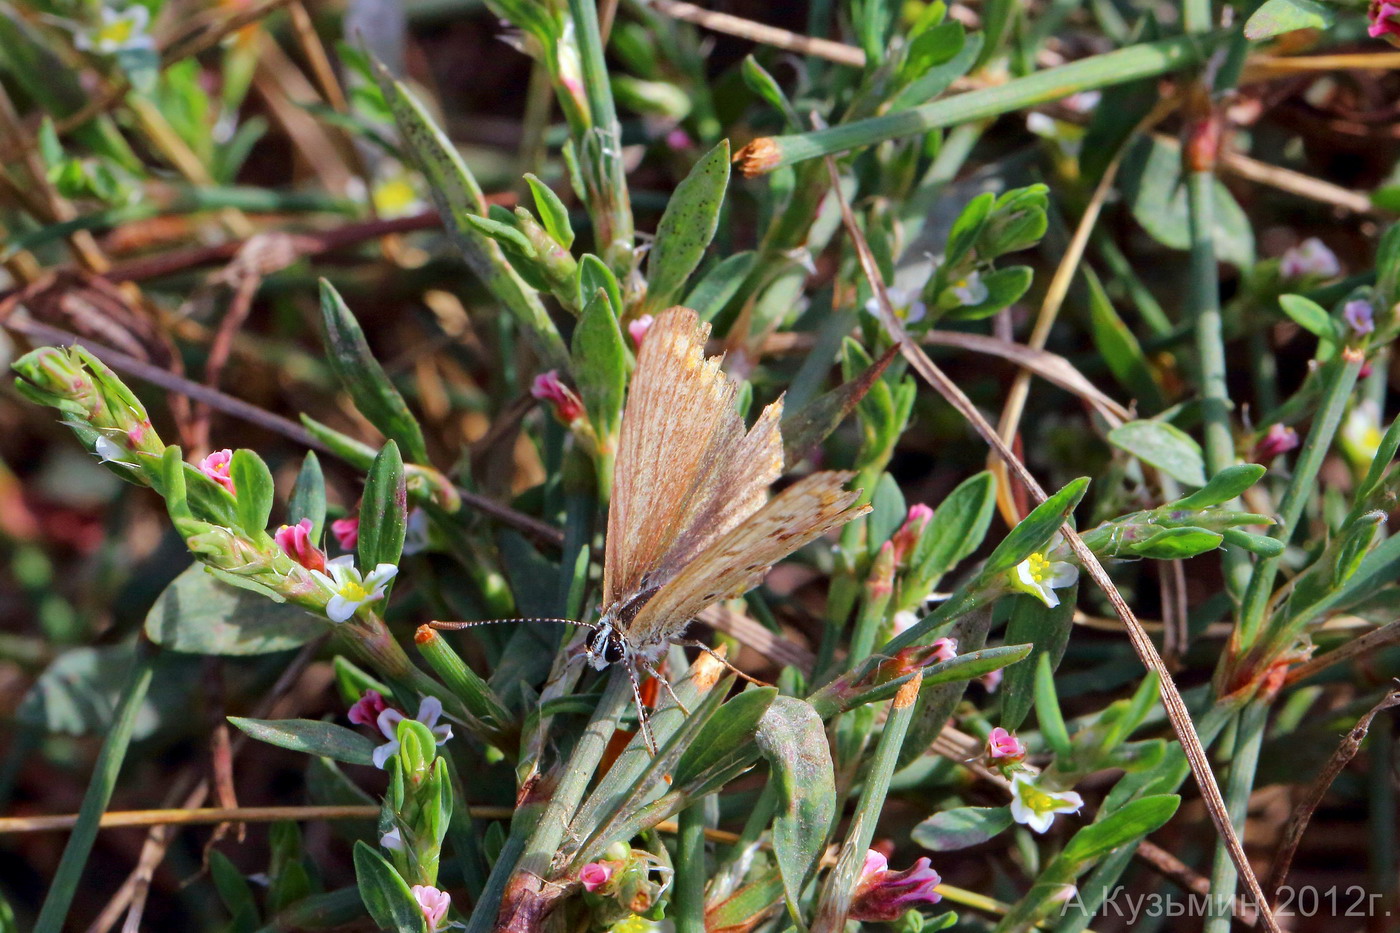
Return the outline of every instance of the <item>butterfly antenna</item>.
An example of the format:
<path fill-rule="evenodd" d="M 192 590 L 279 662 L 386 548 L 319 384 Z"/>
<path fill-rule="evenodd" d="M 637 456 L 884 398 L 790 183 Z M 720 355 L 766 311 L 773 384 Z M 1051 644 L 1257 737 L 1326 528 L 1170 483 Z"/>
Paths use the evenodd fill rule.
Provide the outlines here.
<path fill-rule="evenodd" d="M 774 685 L 756 678 L 739 669 L 709 646 L 697 640 L 678 640 L 676 644 L 686 647 L 694 647 L 708 654 L 742 679 L 761 687 L 770 687 Z"/>
<path fill-rule="evenodd" d="M 635 666 L 630 658 L 623 660 L 630 681 L 638 716 L 639 728 L 646 746 L 653 757 L 657 754 L 658 750 L 650 727 L 649 718 L 641 693 L 640 685 Z"/>
<path fill-rule="evenodd" d="M 435 620 L 427 623 L 429 627 L 438 630 L 459 630 L 472 627 L 499 624 L 528 623 L 553 623 L 580 626 L 595 630 L 599 627 L 593 622 L 563 618 L 545 617 L 518 618 L 468 621 L 441 621 Z"/>

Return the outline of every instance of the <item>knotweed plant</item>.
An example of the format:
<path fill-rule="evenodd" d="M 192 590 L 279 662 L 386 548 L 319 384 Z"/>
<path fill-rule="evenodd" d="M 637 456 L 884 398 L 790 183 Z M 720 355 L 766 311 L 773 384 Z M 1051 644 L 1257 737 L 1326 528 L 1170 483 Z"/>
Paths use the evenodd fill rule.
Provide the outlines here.
<path fill-rule="evenodd" d="M 202 654 L 209 672 L 255 662 L 268 702 L 230 704 L 239 734 L 300 754 L 306 795 L 276 802 L 331 807 L 276 824 L 258 870 L 223 829 L 191 873 L 222 905 L 199 908 L 210 929 L 757 931 L 1102 929 L 1118 885 L 1178 884 L 1207 930 L 1280 929 L 1275 912 L 1308 817 L 1392 694 L 1400 545 L 1388 536 L 1400 435 L 1386 392 L 1400 320 L 1400 229 L 1370 218 L 1341 252 L 1312 237 L 1259 259 L 1263 234 L 1216 174 L 1227 163 L 1311 192 L 1292 168 L 1262 165 L 1229 132 L 1237 86 L 1289 71 L 1288 44 L 1394 41 L 1400 8 L 1267 0 L 1247 16 L 1206 3 L 1100 4 L 811 3 L 809 58 L 762 50 L 726 68 L 672 4 L 487 0 L 506 44 L 490 54 L 531 60 L 522 164 L 487 188 L 405 70 L 400 35 L 352 2 L 333 57 L 299 1 L 286 16 L 326 104 L 285 110 L 274 88 L 298 66 L 257 62 L 277 41 L 258 15 L 228 14 L 208 66 L 175 4 L 0 10 L 0 85 L 35 112 L 31 127 L 2 93 L 3 144 L 24 152 L 37 196 L 0 168 L 9 286 L 0 316 L 31 347 L 13 363 L 20 396 L 53 409 L 96 463 L 163 510 L 191 562 L 145 603 L 144 624 L 108 633 L 126 665 L 86 797 L 33 928 L 56 933 L 90 890 L 85 867 L 150 696 L 201 687 L 163 682 L 166 658 Z M 352 276 L 306 268 L 334 233 L 280 230 L 261 213 L 363 212 L 381 256 L 434 313 L 435 341 L 471 345 L 471 378 L 442 392 L 404 374 L 431 364 L 432 346 L 376 353 L 376 294 Z M 219 374 L 260 289 L 283 308 L 316 307 L 319 350 L 290 359 L 330 387 L 293 422 L 244 400 Z M 109 262 L 91 231 L 197 209 L 242 245 L 223 271 L 168 308 Z M 683 318 L 708 335 L 726 373 L 696 383 L 723 400 L 719 417 L 646 405 L 659 391 L 633 392 L 643 348 Z M 252 86 L 295 139 L 317 134 L 348 170 L 328 194 L 239 188 L 233 181 L 269 125 L 243 105 Z M 1268 738 L 1322 750 L 1277 783 L 1311 784 L 1273 858 L 1250 861 L 1241 840 Z M 752 554 L 768 555 L 656 630 L 704 642 L 618 640 L 668 585 L 667 552 L 721 575 Z M 312 719 L 271 711 L 309 664 L 332 672 L 335 711 Z M 815 542 L 694 555 L 711 524 Z M 608 540 L 610 512 L 638 501 L 636 484 L 662 481 L 672 497 L 613 523 L 643 540 Z M 39 82 L 31 62 L 77 62 L 111 97 L 96 107 L 68 71 Z M 632 594 L 604 594 L 622 552 L 655 557 Z M 1380 901 L 1395 894 L 1393 829 L 1376 843 Z M 221 720 L 215 786 L 223 804 L 239 789 Z M 1378 750 L 1375 820 L 1394 810 L 1394 783 Z M 108 914 L 140 923 L 149 873 Z M 30 695 L 51 698 L 72 672 L 59 658 Z M 318 820 L 335 820 L 343 852 L 302 837 Z M 229 306 L 213 336 L 189 313 L 214 299 Z M 242 418 L 285 439 L 235 448 Z M 1322 685 L 1357 657 L 1375 663 L 1324 697 Z M 1396 208 L 1395 165 L 1384 188 L 1356 211 Z M 933 455 L 953 480 L 924 483 L 914 462 Z M 1274 355 L 1284 344 L 1304 357 L 1285 379 Z M 1172 267 L 1165 277 L 1132 260 L 1140 251 Z M 427 285 L 432 253 L 452 285 Z M 974 152 L 990 169 L 958 183 Z M 748 427 L 722 443 L 731 409 Z M 79 265 L 45 272 L 61 248 Z M 1362 721 L 1326 766 L 1336 735 Z"/>

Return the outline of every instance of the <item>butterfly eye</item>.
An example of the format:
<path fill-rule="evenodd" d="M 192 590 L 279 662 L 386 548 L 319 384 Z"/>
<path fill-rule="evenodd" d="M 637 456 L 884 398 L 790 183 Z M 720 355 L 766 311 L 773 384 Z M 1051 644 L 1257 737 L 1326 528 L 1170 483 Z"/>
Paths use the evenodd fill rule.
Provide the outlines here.
<path fill-rule="evenodd" d="M 600 633 L 599 629 L 593 629 L 587 634 L 585 643 L 586 649 L 590 654 L 594 652 L 597 639 Z"/>
<path fill-rule="evenodd" d="M 624 658 L 625 654 L 624 648 L 620 641 L 611 638 L 604 649 L 603 654 L 604 660 L 610 663 L 616 663 L 620 661 Z"/>

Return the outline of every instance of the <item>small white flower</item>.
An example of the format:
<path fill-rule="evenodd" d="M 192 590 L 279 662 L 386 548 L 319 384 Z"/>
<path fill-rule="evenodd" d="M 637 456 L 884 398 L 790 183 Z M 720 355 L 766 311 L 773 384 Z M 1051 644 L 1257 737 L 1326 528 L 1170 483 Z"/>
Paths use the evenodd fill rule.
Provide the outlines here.
<path fill-rule="evenodd" d="M 1012 779 L 1012 793 L 1011 812 L 1014 820 L 1027 826 L 1037 833 L 1045 833 L 1053 822 L 1055 815 L 1061 813 L 1077 813 L 1083 805 L 1082 797 L 1075 791 L 1054 792 L 1042 789 L 1036 783 L 1033 777 L 1023 772 L 1017 772 Z"/>
<path fill-rule="evenodd" d="M 146 32 L 149 21 L 149 9 L 139 4 L 132 4 L 122 11 L 104 6 L 100 12 L 102 24 L 90 32 L 80 32 L 75 37 L 75 44 L 80 49 L 101 54 L 112 54 L 123 51 L 154 48 L 154 39 Z"/>
<path fill-rule="evenodd" d="M 914 612 L 910 610 L 903 610 L 896 613 L 893 619 L 893 627 L 895 635 L 900 635 L 919 621 L 919 616 Z"/>
<path fill-rule="evenodd" d="M 363 575 L 355 568 L 352 555 L 345 555 L 327 562 L 326 569 L 329 573 L 313 570 L 312 575 L 333 593 L 326 606 L 326 613 L 332 622 L 341 623 L 349 619 L 363 606 L 384 596 L 388 582 L 397 574 L 399 568 L 389 563 L 380 563 L 369 574 Z"/>
<path fill-rule="evenodd" d="M 1369 466 L 1376 456 L 1383 436 L 1380 424 L 1380 411 L 1374 400 L 1366 399 L 1355 404 L 1345 419 L 1338 433 L 1338 441 L 1344 453 L 1359 470 Z"/>
<path fill-rule="evenodd" d="M 129 453 L 115 442 L 104 436 L 99 435 L 96 439 L 94 447 L 101 463 L 113 463 L 128 466 L 134 466 L 131 462 L 123 459 Z"/>
<path fill-rule="evenodd" d="M 403 713 L 393 708 L 387 708 L 380 713 L 377 719 L 377 726 L 388 741 L 377 747 L 372 754 L 374 766 L 384 769 L 389 759 L 398 752 L 400 745 L 397 735 L 398 724 L 405 719 Z M 450 724 L 436 725 L 442 713 L 442 702 L 434 697 L 424 697 L 421 702 L 415 719 L 429 729 L 438 740 L 437 745 L 442 745 L 452 737 L 452 730 Z M 393 848 L 382 839 L 381 843 L 387 848 Z M 397 834 L 396 829 L 384 837 Z M 402 845 L 401 837 L 398 841 Z"/>
<path fill-rule="evenodd" d="M 1047 555 L 1057 549 L 1062 539 L 1058 532 L 1044 551 L 1034 553 L 1017 565 L 1012 572 L 1012 586 L 1016 589 L 1039 598 L 1047 607 L 1054 608 L 1061 602 L 1054 590 L 1070 586 L 1078 581 L 1079 571 L 1075 565 L 1062 561 L 1053 561 Z"/>
<path fill-rule="evenodd" d="M 1036 135 L 1048 138 L 1054 138 L 1058 133 L 1058 124 L 1052 117 L 1036 111 L 1032 111 L 1026 115 L 1026 125 L 1028 130 Z"/>
<path fill-rule="evenodd" d="M 974 306 L 986 301 L 989 296 L 989 291 L 987 287 L 982 281 L 979 272 L 973 271 L 964 278 L 951 283 L 949 290 L 962 306 Z"/>
<path fill-rule="evenodd" d="M 896 317 L 907 324 L 913 324 L 923 320 L 927 315 L 927 308 L 924 302 L 920 300 L 918 290 L 893 287 L 886 290 L 889 300 Z M 872 297 L 865 303 L 865 310 L 878 319 L 880 308 L 878 297 Z"/>
<path fill-rule="evenodd" d="M 383 834 L 380 839 L 380 846 L 388 850 L 395 851 L 405 851 L 406 847 L 402 839 L 399 827 L 394 828 Z"/>

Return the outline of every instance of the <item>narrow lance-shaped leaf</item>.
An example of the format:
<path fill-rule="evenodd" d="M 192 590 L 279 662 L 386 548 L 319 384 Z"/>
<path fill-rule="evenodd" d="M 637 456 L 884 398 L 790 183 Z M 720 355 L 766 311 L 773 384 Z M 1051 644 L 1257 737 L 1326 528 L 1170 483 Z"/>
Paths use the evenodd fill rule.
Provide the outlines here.
<path fill-rule="evenodd" d="M 362 840 L 355 844 L 353 855 L 359 892 L 366 909 L 379 928 L 397 933 L 425 933 L 426 925 L 423 913 L 407 884 L 389 862 Z"/>
<path fill-rule="evenodd" d="M 988 558 L 981 575 L 984 580 L 1011 569 L 1036 552 L 1042 550 L 1070 516 L 1087 489 L 1089 481 L 1085 476 L 1072 481 L 1041 503 L 1013 528 Z"/>
<path fill-rule="evenodd" d="M 360 568 L 366 573 L 380 563 L 397 564 L 402 554 L 406 534 L 407 518 L 407 498 L 403 462 L 396 444 L 390 440 L 379 453 L 370 469 L 361 504 L 359 534 L 357 548 Z"/>
<path fill-rule="evenodd" d="M 524 177 L 531 190 L 540 219 L 544 227 L 560 246 L 567 249 L 573 245 L 574 234 L 566 207 L 556 193 L 536 176 L 527 172 Z"/>
<path fill-rule="evenodd" d="M 1052 609 L 1033 596 L 1022 594 L 1012 597 L 1011 613 L 1004 637 L 1010 643 L 1028 642 L 1033 645 L 1031 655 L 1024 661 L 1008 668 L 1003 676 L 1000 726 L 1013 731 L 1020 725 L 1033 704 L 1036 675 L 1042 656 L 1046 657 L 1052 671 L 1058 667 L 1068 644 L 1076 606 L 1077 586 L 1059 592 L 1060 604 Z"/>
<path fill-rule="evenodd" d="M 372 755 L 376 743 L 359 733 L 332 723 L 307 719 L 267 720 L 238 717 L 228 717 L 231 723 L 252 738 L 281 747 L 346 763 L 367 766 L 373 764 Z"/>
<path fill-rule="evenodd" d="M 1208 480 L 1205 474 L 1204 456 L 1198 443 L 1179 428 L 1165 422 L 1140 420 L 1126 423 L 1110 431 L 1108 437 L 1111 443 L 1155 467 L 1182 483 L 1195 487 L 1204 486 Z"/>
<path fill-rule="evenodd" d="M 821 718 L 809 703 L 792 697 L 777 697 L 765 711 L 756 738 L 759 749 L 768 761 L 779 792 L 781 808 L 773 823 L 773 847 L 791 911 L 798 917 L 798 899 L 824 848 L 827 834 L 836 810 L 836 796 L 834 767 Z"/>
<path fill-rule="evenodd" d="M 661 219 L 651 251 L 648 267 L 648 292 L 645 304 L 646 311 L 655 312 L 670 306 L 681 293 L 687 280 L 698 265 L 715 232 L 729 178 L 730 154 L 728 140 L 723 140 L 700 160 L 686 178 L 676 188 Z"/>
<path fill-rule="evenodd" d="M 898 353 L 898 346 L 891 348 L 880 358 L 855 377 L 810 402 L 801 409 L 786 415 L 782 423 L 785 463 L 791 465 L 799 462 L 831 433 L 855 408 L 888 367 Z"/>
<path fill-rule="evenodd" d="M 387 437 L 400 443 L 412 461 L 426 463 L 428 459 L 422 431 L 403 399 L 371 352 L 358 322 L 332 285 L 323 279 L 321 283 L 321 306 L 328 360 L 340 383 L 350 394 L 358 410 Z"/>
<path fill-rule="evenodd" d="M 978 807 L 960 807 L 936 813 L 915 826 L 911 832 L 911 837 L 916 844 L 935 852 L 953 851 L 977 845 L 989 840 L 1011 826 L 1013 819 L 1008 806 L 994 808 Z"/>
<path fill-rule="evenodd" d="M 324 475 L 318 458 L 314 451 L 307 451 L 289 499 L 287 524 L 294 525 L 305 519 L 310 519 L 312 524 L 311 542 L 319 547 L 325 524 L 327 505 Z"/>
<path fill-rule="evenodd" d="M 610 300 L 605 290 L 600 287 L 588 296 L 572 338 L 573 372 L 586 410 L 600 441 L 611 438 L 619 427 L 627 379 L 628 353 Z"/>

